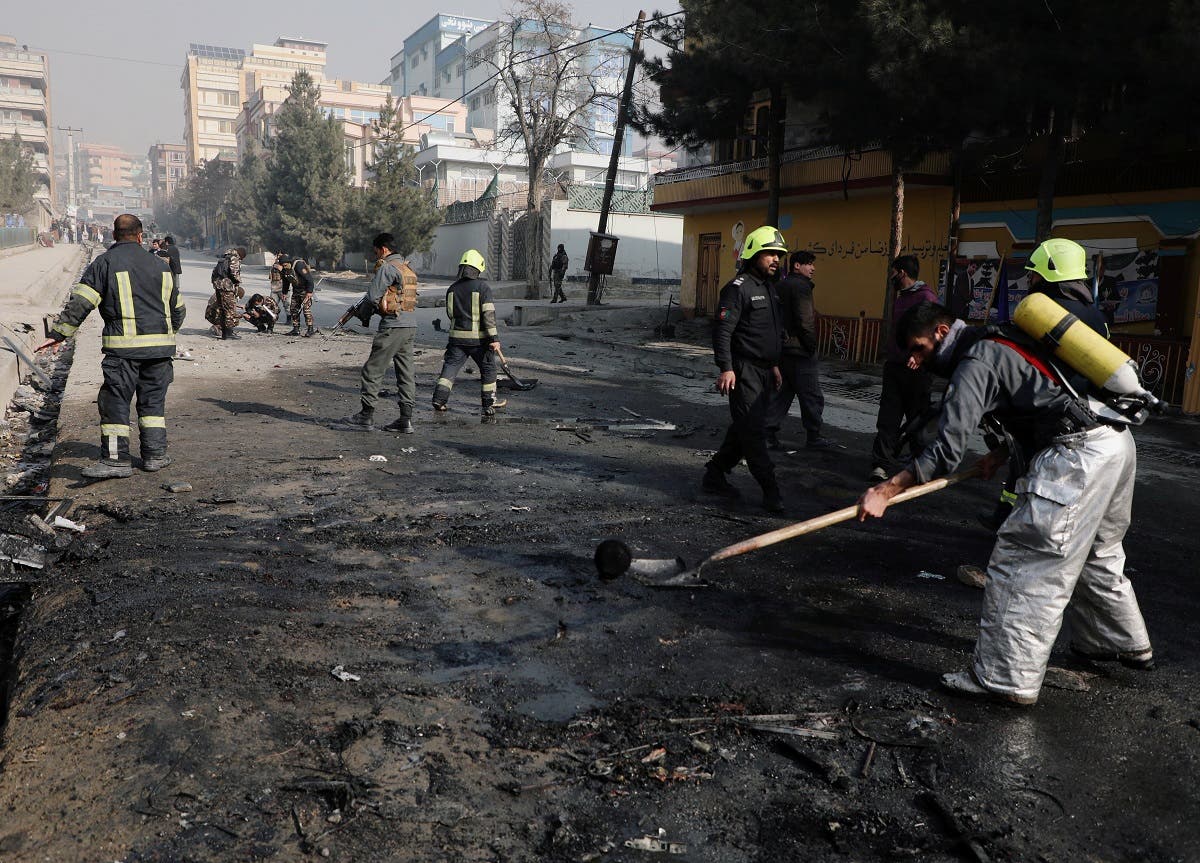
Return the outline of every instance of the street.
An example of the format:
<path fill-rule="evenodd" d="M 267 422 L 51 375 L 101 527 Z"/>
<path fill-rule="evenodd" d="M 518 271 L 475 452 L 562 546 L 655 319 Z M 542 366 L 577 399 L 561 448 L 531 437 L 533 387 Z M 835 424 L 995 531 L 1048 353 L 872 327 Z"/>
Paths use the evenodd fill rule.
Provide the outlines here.
<path fill-rule="evenodd" d="M 11 860 L 188 860 L 635 861 L 659 851 L 695 861 L 968 860 L 1184 862 L 1200 859 L 1196 777 L 1200 759 L 1200 590 L 1196 578 L 1199 465 L 1195 422 L 1148 427 L 1126 552 L 1160 665 L 1152 674 L 1070 660 L 1062 637 L 1038 705 L 1024 710 L 962 700 L 938 691 L 939 674 L 967 666 L 983 594 L 955 580 L 960 564 L 985 565 L 992 538 L 975 520 L 994 505 L 1000 482 L 972 481 L 897 507 L 878 523 L 843 525 L 706 569 L 710 587 L 671 591 L 596 576 L 591 554 L 602 538 L 622 538 L 639 557 L 701 559 L 719 546 L 853 503 L 866 485 L 874 410 L 871 371 L 826 368 L 829 434 L 846 449 L 774 453 L 788 514 L 767 517 L 744 466 L 731 475 L 744 497 L 731 505 L 700 495 L 699 478 L 729 419 L 704 339 L 669 346 L 649 340 L 655 316 L 610 311 L 535 328 L 500 327 L 513 371 L 539 382 L 530 392 L 500 391 L 510 401 L 495 424 L 480 424 L 477 375 L 461 374 L 445 416 L 428 406 L 446 339 L 430 325 L 440 309 L 419 309 L 416 435 L 333 431 L 324 422 L 358 410 L 358 375 L 371 335 L 356 332 L 303 339 L 239 328 L 240 341 L 214 340 L 203 317 L 213 259 L 185 252 L 183 282 L 188 309 L 166 415 L 173 465 L 163 472 L 87 485 L 78 473 L 96 454 L 99 329 L 95 315 L 81 328 L 60 415 L 49 496 L 70 496 L 87 532 L 37 578 L 21 627 L 0 784 L 0 847 Z M 325 284 L 313 310 L 324 334 L 359 293 Z M 246 294 L 269 291 L 265 269 L 246 268 Z M 379 422 L 395 418 L 394 400 L 381 400 Z M 794 414 L 783 439 L 802 439 Z"/>

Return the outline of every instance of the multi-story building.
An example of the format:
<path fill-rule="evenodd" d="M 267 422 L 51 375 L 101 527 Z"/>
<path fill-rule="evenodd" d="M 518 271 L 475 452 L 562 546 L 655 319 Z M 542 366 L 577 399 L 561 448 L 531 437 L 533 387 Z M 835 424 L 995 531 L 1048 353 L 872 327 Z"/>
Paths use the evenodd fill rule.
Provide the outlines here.
<path fill-rule="evenodd" d="M 279 37 L 272 45 L 254 44 L 249 55 L 242 49 L 194 44 L 190 46 L 180 84 L 185 93 L 184 144 L 191 167 L 212 159 L 236 159 L 238 151 L 238 122 L 244 103 L 261 88 L 275 86 L 286 87 L 298 70 L 305 69 L 318 82 L 323 81 L 327 57 L 327 43 L 294 37 Z"/>
<path fill-rule="evenodd" d="M 465 70 L 464 62 L 466 43 L 470 37 L 491 25 L 493 21 L 463 16 L 437 14 L 405 39 L 403 49 L 391 58 L 391 71 L 384 83 L 390 86 L 394 95 L 398 97 L 411 95 L 440 97 L 449 99 L 460 98 L 465 91 Z"/>
<path fill-rule="evenodd" d="M 39 183 L 34 197 L 42 204 L 42 210 L 48 214 L 53 207 L 55 192 L 54 162 L 48 62 L 46 54 L 18 44 L 13 36 L 0 35 L 0 137 L 7 138 L 19 136 L 22 142 L 31 148 Z"/>
<path fill-rule="evenodd" d="M 577 126 L 578 131 L 565 143 L 573 149 L 603 154 L 612 153 L 618 98 L 624 83 L 625 69 L 632 46 L 632 36 L 589 26 L 561 34 L 570 43 L 584 43 L 560 99 L 560 105 L 569 106 L 573 100 L 590 97 L 593 84 L 599 94 L 584 111 Z M 468 123 L 471 128 L 491 129 L 501 140 L 512 137 L 515 117 L 503 82 L 495 73 L 508 64 L 513 45 L 508 22 L 497 22 L 470 37 L 466 45 L 464 90 L 469 110 Z M 531 22 L 515 35 L 516 54 L 520 57 L 533 56 L 545 49 L 545 35 Z M 630 155 L 630 140 L 625 138 L 622 155 Z"/>
<path fill-rule="evenodd" d="M 188 171 L 187 149 L 185 145 L 156 143 L 149 148 L 147 155 L 150 171 L 150 197 L 152 206 L 156 207 L 173 199 L 177 185 L 186 178 Z"/>
<path fill-rule="evenodd" d="M 80 142 L 77 146 L 75 162 L 77 189 L 82 196 L 95 196 L 99 188 L 114 189 L 132 189 L 134 185 L 133 178 L 135 167 L 135 159 L 120 148 L 112 145 Z"/>

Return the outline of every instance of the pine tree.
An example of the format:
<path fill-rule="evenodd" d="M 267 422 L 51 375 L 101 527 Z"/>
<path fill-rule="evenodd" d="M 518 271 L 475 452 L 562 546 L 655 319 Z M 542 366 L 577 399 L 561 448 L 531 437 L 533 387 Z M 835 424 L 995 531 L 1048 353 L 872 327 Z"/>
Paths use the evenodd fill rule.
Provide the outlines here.
<path fill-rule="evenodd" d="M 289 95 L 275 116 L 278 129 L 272 144 L 272 156 L 267 172 L 264 238 L 272 248 L 281 248 L 314 261 L 336 262 L 344 251 L 343 232 L 349 196 L 348 171 L 344 155 L 344 136 L 340 121 L 322 115 L 319 105 L 320 90 L 306 70 L 299 70 L 288 87 Z"/>
<path fill-rule="evenodd" d="M 390 94 L 381 109 L 375 127 L 377 131 L 372 162 L 368 167 L 369 178 L 365 189 L 353 194 L 347 221 L 350 247 L 368 250 L 375 235 L 384 231 L 392 233 L 396 238 L 397 252 L 406 256 L 418 251 L 426 251 L 431 247 L 434 231 L 441 221 L 441 214 L 430 194 L 420 187 L 414 163 L 415 154 L 412 147 L 403 143 L 401 118 Z"/>
<path fill-rule="evenodd" d="M 264 241 L 264 223 L 263 216 L 265 208 L 263 197 L 266 190 L 268 175 L 267 166 L 257 147 L 252 142 L 239 164 L 234 180 L 222 208 L 228 224 L 232 242 L 236 245 L 243 245 L 253 250 L 261 248 Z"/>

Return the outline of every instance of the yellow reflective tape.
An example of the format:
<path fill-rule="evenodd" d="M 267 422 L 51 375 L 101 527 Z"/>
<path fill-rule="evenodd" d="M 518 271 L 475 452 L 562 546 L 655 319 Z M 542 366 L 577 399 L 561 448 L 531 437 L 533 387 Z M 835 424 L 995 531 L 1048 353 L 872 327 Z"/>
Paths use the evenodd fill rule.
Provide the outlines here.
<path fill-rule="evenodd" d="M 1005 489 L 1001 493 L 1000 498 L 1002 502 L 1014 504 L 1018 501 L 1018 495 Z"/>
<path fill-rule="evenodd" d="M 165 416 L 139 416 L 138 420 L 139 428 L 166 428 Z"/>
<path fill-rule="evenodd" d="M 437 386 L 445 387 L 447 389 L 452 389 L 454 385 L 454 381 L 450 379 L 439 377 L 437 381 Z"/>
<path fill-rule="evenodd" d="M 478 292 L 473 291 L 471 295 L 471 324 L 473 329 L 478 332 L 480 317 L 480 296 Z"/>
<path fill-rule="evenodd" d="M 481 388 L 483 393 L 494 392 L 497 390 L 497 384 L 494 382 L 490 383 L 484 383 Z"/>
<path fill-rule="evenodd" d="M 486 312 L 487 311 L 495 311 L 495 307 L 494 303 L 488 302 L 482 303 L 482 310 Z"/>
<path fill-rule="evenodd" d="M 454 296 L 452 292 L 448 292 L 446 296 L 446 309 L 447 317 L 451 320 L 453 320 Z"/>
<path fill-rule="evenodd" d="M 136 313 L 134 305 L 132 287 L 128 271 L 123 271 L 116 274 L 118 286 L 118 296 L 120 316 L 122 321 L 122 334 L 126 337 L 132 337 L 137 335 Z"/>
<path fill-rule="evenodd" d="M 57 332 L 67 337 L 73 336 L 78 329 L 77 326 L 59 322 L 52 327 L 52 331 Z"/>
<path fill-rule="evenodd" d="M 153 334 L 134 336 L 127 336 L 105 335 L 102 340 L 103 347 L 110 348 L 130 348 L 174 346 L 176 342 L 174 334 L 169 333 L 165 334 Z"/>
<path fill-rule="evenodd" d="M 161 295 L 165 317 L 166 333 L 172 333 L 173 331 L 170 307 L 170 298 L 173 288 L 173 281 L 171 273 L 168 271 L 163 273 L 162 278 Z"/>
<path fill-rule="evenodd" d="M 452 329 L 449 334 L 453 338 L 478 338 L 481 332 L 477 329 L 469 330 L 464 330 Z"/>
<path fill-rule="evenodd" d="M 101 424 L 101 432 L 102 436 L 107 436 L 130 437 L 130 429 L 128 425 L 110 424 Z"/>
<path fill-rule="evenodd" d="M 88 285 L 81 283 L 75 287 L 72 293 L 90 303 L 92 307 L 97 307 L 101 300 L 100 294 Z"/>

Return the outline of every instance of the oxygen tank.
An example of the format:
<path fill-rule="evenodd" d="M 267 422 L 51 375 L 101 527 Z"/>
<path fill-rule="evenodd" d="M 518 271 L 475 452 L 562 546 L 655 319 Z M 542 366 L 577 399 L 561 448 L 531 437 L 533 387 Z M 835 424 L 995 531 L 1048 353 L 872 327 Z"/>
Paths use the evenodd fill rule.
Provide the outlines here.
<path fill-rule="evenodd" d="M 1013 314 L 1013 321 L 1022 331 L 1046 345 L 1058 359 L 1087 378 L 1094 386 L 1107 393 L 1120 397 L 1137 399 L 1153 407 L 1159 401 L 1142 386 L 1137 366 L 1129 356 L 1045 294 L 1033 293 L 1022 300 Z"/>

